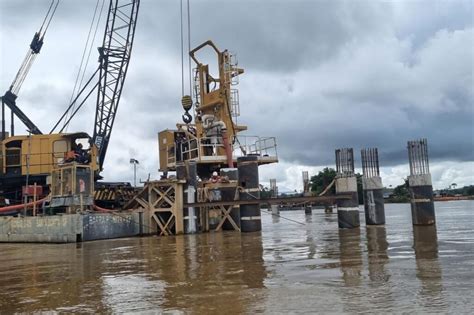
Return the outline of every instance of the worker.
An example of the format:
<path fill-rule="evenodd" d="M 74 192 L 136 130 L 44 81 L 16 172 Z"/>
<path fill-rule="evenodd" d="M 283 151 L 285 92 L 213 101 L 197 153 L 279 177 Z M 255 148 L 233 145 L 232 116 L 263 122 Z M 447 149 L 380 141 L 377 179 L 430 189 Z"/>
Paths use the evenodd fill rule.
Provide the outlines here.
<path fill-rule="evenodd" d="M 215 183 L 219 182 L 220 178 L 217 172 L 215 170 L 212 174 L 210 181 L 213 183 Z"/>
<path fill-rule="evenodd" d="M 79 143 L 74 150 L 75 156 L 75 161 L 79 163 L 84 163 L 85 159 L 85 152 L 81 143 Z"/>
<path fill-rule="evenodd" d="M 75 161 L 76 158 L 76 154 L 74 150 L 71 150 L 65 153 L 65 155 L 64 162 L 67 163 Z"/>

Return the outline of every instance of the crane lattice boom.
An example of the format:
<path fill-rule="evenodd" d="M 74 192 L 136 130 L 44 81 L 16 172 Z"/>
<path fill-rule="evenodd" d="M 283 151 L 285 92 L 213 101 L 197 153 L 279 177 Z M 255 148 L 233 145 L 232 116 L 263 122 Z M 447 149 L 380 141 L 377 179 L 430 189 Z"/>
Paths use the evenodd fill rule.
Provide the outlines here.
<path fill-rule="evenodd" d="M 119 103 L 122 90 L 128 67 L 132 48 L 140 0 L 111 0 L 107 19 L 107 23 L 102 47 L 99 48 L 99 80 L 93 140 L 98 149 L 99 163 L 101 170 L 104 161 Z"/>

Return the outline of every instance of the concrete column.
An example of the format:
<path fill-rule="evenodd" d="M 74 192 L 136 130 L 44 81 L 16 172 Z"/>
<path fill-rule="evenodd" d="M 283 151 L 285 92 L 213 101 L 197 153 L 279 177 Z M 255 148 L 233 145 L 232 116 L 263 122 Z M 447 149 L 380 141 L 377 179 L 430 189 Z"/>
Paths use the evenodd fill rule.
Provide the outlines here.
<path fill-rule="evenodd" d="M 359 211 L 359 205 L 357 189 L 357 180 L 355 175 L 351 176 L 343 177 L 336 178 L 336 195 L 343 195 L 350 194 L 352 198 L 348 199 L 338 199 L 336 202 L 337 206 L 338 224 L 339 228 L 355 228 L 360 226 Z"/>
<path fill-rule="evenodd" d="M 436 223 L 431 176 L 429 170 L 427 139 L 419 139 L 421 140 L 408 141 L 408 153 L 410 169 L 410 176 L 408 176 L 409 188 L 411 200 L 412 221 L 413 225 L 432 225 Z"/>
<path fill-rule="evenodd" d="M 381 177 L 377 176 L 368 178 L 364 177 L 362 178 L 363 190 L 364 205 L 366 225 L 378 225 L 385 224 L 385 212 L 384 208 L 383 187 Z"/>
<path fill-rule="evenodd" d="M 233 181 L 238 182 L 238 168 L 221 168 L 220 171 L 220 177 L 228 177 L 229 181 Z M 235 200 L 235 188 L 222 188 L 221 191 L 222 200 L 226 201 Z M 240 209 L 238 205 L 235 205 L 231 211 L 231 217 L 238 227 L 240 228 L 241 224 L 240 223 Z M 226 220 L 223 226 L 223 230 L 234 230 L 234 228 L 230 222 Z"/>
<path fill-rule="evenodd" d="M 275 204 L 272 204 L 271 207 L 271 211 L 273 215 L 278 215 L 279 213 L 279 206 Z"/>
<path fill-rule="evenodd" d="M 239 157 L 237 161 L 239 184 L 243 189 L 240 193 L 240 200 L 251 200 L 260 199 L 258 165 L 258 156 L 246 156 L 244 157 Z M 240 205 L 241 225 L 241 232 L 248 232 L 261 231 L 261 222 L 260 205 L 257 204 L 253 205 Z"/>
<path fill-rule="evenodd" d="M 411 196 L 411 203 L 412 221 L 413 225 L 432 225 L 436 223 L 435 214 L 432 183 L 430 174 L 423 174 L 419 175 L 411 175 L 408 177 L 409 185 L 409 189 Z"/>
<path fill-rule="evenodd" d="M 350 195 L 351 199 L 338 199 L 336 202 L 337 206 L 338 222 L 339 228 L 355 228 L 360 226 L 359 212 L 358 207 L 359 206 L 357 188 L 357 179 L 354 173 L 354 162 L 353 149 L 351 148 L 336 149 L 336 170 L 337 174 L 335 179 L 336 191 L 336 195 Z"/>
<path fill-rule="evenodd" d="M 385 224 L 385 217 L 382 180 L 380 176 L 379 166 L 378 149 L 376 148 L 361 149 L 361 155 L 363 175 L 362 180 L 364 205 L 366 225 L 376 225 Z"/>

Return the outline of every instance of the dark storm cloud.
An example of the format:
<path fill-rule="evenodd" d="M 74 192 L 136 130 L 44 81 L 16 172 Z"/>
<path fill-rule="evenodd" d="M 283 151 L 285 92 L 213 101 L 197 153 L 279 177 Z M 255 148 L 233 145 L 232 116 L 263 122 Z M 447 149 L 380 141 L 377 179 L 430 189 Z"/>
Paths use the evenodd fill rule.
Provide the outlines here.
<path fill-rule="evenodd" d="M 412 1 L 399 3 L 367 1 L 191 1 L 192 47 L 210 38 L 222 49 L 226 48 L 237 53 L 240 65 L 246 70 L 240 81 L 241 116 L 238 121 L 249 125 L 249 134 L 274 135 L 278 138 L 280 158 L 288 162 L 309 165 L 325 165 L 334 163 L 334 149 L 340 147 L 379 147 L 384 165 L 394 165 L 406 162 L 406 140 L 422 137 L 428 137 L 432 160 L 474 161 L 473 145 L 473 60 L 472 1 Z M 142 0 L 132 59 L 110 147 L 112 162 L 132 154 L 146 161 L 144 168 L 157 168 L 156 132 L 173 126 L 181 117 L 179 1 L 172 0 L 152 1 Z M 96 1 L 82 1 L 62 0 L 47 36 L 45 46 L 23 88 L 19 100 L 27 113 L 37 115 L 40 127 L 47 129 L 51 127 L 51 116 L 59 117 L 68 102 Z M 7 87 L 18 68 L 29 41 L 40 23 L 49 1 L 4 1 L 0 2 L 1 36 L 1 87 Z M 94 99 L 84 107 L 80 120 L 72 123 L 70 130 L 92 129 L 94 106 Z M 100 44 L 104 20 L 102 20 L 95 46 Z M 97 65 L 95 49 L 90 60 L 91 69 Z M 151 152 L 143 152 L 139 146 L 148 146 Z"/>

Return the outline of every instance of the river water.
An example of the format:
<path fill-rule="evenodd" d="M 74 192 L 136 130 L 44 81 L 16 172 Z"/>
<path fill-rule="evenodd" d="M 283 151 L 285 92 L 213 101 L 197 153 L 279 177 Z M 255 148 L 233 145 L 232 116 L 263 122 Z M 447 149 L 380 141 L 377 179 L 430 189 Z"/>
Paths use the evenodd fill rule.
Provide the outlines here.
<path fill-rule="evenodd" d="M 306 216 L 303 211 L 281 211 L 281 218 L 262 213 L 263 229 L 261 233 L 240 234 L 235 232 L 213 233 L 172 237 L 149 237 L 99 241 L 75 244 L 0 244 L 0 313 L 51 311 L 62 313 L 168 313 L 172 314 L 247 313 L 351 313 L 355 312 L 426 313 L 470 313 L 474 308 L 474 201 L 436 202 L 437 230 L 431 227 L 412 227 L 409 204 L 386 204 L 386 226 L 344 230 L 337 229 L 337 214 L 324 214 L 322 210 L 313 210 L 313 214 Z"/>

